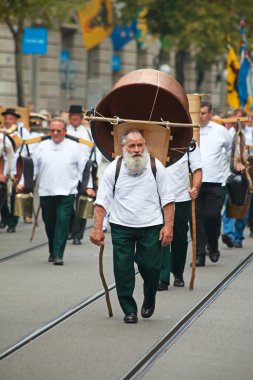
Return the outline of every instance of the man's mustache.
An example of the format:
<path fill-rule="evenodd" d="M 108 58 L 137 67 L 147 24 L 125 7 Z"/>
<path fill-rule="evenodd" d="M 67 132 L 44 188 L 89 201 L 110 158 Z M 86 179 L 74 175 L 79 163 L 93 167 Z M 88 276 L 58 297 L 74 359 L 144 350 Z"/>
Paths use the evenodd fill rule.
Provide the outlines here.
<path fill-rule="evenodd" d="M 142 157 L 143 154 L 141 153 L 132 153 L 132 157 Z"/>

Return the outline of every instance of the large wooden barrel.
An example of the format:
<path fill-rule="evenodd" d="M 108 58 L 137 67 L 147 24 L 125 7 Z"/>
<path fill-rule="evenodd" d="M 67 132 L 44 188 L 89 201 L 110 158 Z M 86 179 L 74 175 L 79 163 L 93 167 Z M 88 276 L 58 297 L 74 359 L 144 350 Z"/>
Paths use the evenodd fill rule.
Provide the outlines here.
<path fill-rule="evenodd" d="M 130 72 L 119 79 L 116 83 L 113 88 L 99 103 L 96 108 L 96 116 L 101 115 L 105 117 L 112 117 L 116 116 L 123 119 L 130 119 L 158 121 L 162 120 L 179 123 L 192 123 L 189 111 L 188 99 L 182 86 L 172 77 L 162 72 L 151 69 L 142 69 Z M 95 143 L 108 160 L 114 159 L 114 148 L 112 132 L 114 127 L 108 122 L 92 121 L 91 126 L 92 133 Z M 169 145 L 168 156 L 170 158 L 169 165 L 181 158 L 192 139 L 193 131 L 191 127 L 171 127 L 172 140 Z"/>

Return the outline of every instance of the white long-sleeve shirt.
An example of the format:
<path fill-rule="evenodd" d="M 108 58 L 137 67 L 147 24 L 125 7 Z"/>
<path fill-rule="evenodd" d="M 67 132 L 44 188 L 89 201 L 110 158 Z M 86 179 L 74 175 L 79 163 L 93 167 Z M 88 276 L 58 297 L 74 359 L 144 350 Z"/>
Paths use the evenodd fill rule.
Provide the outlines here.
<path fill-rule="evenodd" d="M 206 126 L 200 128 L 200 148 L 201 158 L 203 166 L 203 182 L 219 183 L 223 183 L 225 179 L 224 166 L 224 154 L 228 157 L 230 157 L 232 144 L 232 138 L 228 131 L 222 126 L 212 121 L 210 121 Z"/>
<path fill-rule="evenodd" d="M 99 187 L 95 204 L 100 205 L 108 211 L 111 204 L 110 215 L 110 222 L 129 227 L 144 227 L 162 224 L 164 219 L 160 208 L 169 203 L 174 202 L 175 196 L 170 190 L 164 166 L 160 161 L 156 159 L 156 180 L 154 177 L 149 160 L 147 166 L 140 175 L 131 175 L 123 160 L 115 188 L 115 192 L 113 197 L 113 190 L 115 182 L 115 175 L 117 158 L 106 168 Z"/>
<path fill-rule="evenodd" d="M 12 162 L 14 158 L 14 152 L 12 144 L 8 137 L 9 136 L 4 136 L 1 132 L 0 134 L 0 156 L 3 156 L 4 162 L 3 173 L 5 176 L 11 173 L 12 163 Z"/>
<path fill-rule="evenodd" d="M 76 194 L 78 182 L 81 178 L 84 167 L 87 160 L 79 144 L 73 141 L 65 139 L 60 143 L 56 144 L 51 140 L 46 140 L 40 143 L 35 152 L 32 158 L 34 163 L 34 172 L 35 176 L 39 176 L 39 189 L 38 191 L 40 196 L 51 196 Z M 90 177 L 88 187 L 92 187 L 92 181 Z"/>

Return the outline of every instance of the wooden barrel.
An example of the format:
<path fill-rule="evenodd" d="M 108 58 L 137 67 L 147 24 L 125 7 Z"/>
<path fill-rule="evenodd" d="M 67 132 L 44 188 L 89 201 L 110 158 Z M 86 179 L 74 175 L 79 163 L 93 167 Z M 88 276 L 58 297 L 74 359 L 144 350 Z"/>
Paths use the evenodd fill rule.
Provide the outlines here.
<path fill-rule="evenodd" d="M 172 77 L 162 72 L 151 69 L 143 69 L 130 72 L 118 80 L 111 91 L 100 101 L 96 108 L 96 116 L 111 117 L 117 116 L 122 119 L 129 119 L 158 121 L 163 120 L 178 123 L 192 123 L 189 111 L 188 99 L 182 86 Z M 109 122 L 91 121 L 91 127 L 92 135 L 97 146 L 107 159 L 112 160 L 114 157 L 113 127 Z M 169 145 L 168 154 L 170 158 L 169 165 L 173 163 L 182 157 L 192 139 L 193 131 L 191 127 L 171 127 L 172 140 Z"/>

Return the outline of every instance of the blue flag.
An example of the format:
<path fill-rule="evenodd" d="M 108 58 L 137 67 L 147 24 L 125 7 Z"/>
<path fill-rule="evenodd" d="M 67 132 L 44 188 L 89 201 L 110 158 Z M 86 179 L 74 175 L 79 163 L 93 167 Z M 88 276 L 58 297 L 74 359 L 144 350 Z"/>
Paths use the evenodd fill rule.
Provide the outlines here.
<path fill-rule="evenodd" d="M 238 94 L 241 105 L 244 108 L 246 105 L 248 100 L 248 96 L 247 79 L 248 73 L 250 68 L 250 64 L 249 59 L 245 56 L 240 68 L 238 78 Z"/>

